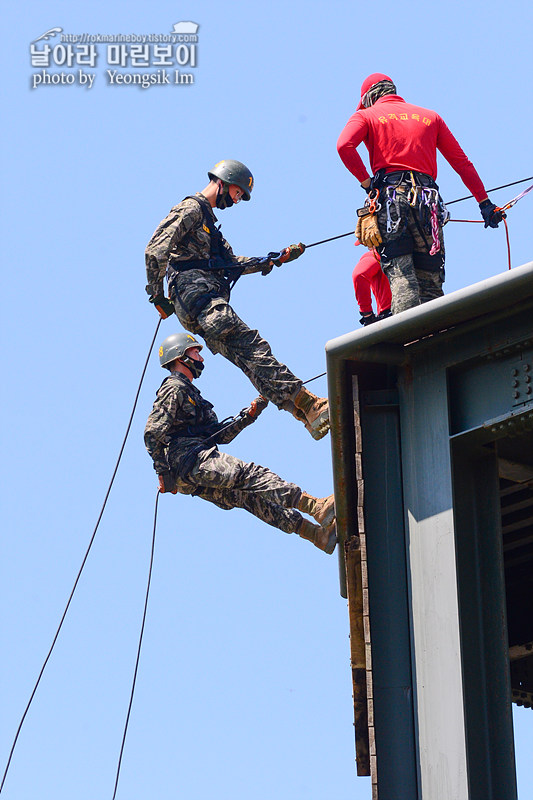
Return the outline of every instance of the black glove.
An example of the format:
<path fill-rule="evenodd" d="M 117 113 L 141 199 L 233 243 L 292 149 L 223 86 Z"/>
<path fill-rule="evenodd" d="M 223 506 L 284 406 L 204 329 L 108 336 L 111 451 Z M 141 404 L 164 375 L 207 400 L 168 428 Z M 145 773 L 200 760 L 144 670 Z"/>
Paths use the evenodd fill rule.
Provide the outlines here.
<path fill-rule="evenodd" d="M 479 204 L 480 211 L 485 223 L 483 227 L 497 228 L 499 224 L 505 216 L 504 212 L 500 209 L 499 209 L 487 198 Z"/>
<path fill-rule="evenodd" d="M 175 313 L 174 307 L 170 300 L 162 294 L 155 297 L 149 297 L 149 302 L 153 304 L 156 308 L 160 315 L 162 319 L 166 319 L 174 313 Z"/>
<path fill-rule="evenodd" d="M 158 475 L 159 483 L 159 491 L 162 493 L 169 493 L 176 494 L 177 492 L 176 479 L 175 475 L 172 471 L 168 471 Z"/>
<path fill-rule="evenodd" d="M 371 183 L 366 187 L 362 184 L 360 184 L 364 191 L 369 195 L 372 190 L 372 185 Z"/>
<path fill-rule="evenodd" d="M 269 401 L 264 398 L 264 397 L 260 395 L 252 401 L 250 405 L 245 411 L 248 417 L 254 420 L 258 417 L 267 406 Z"/>

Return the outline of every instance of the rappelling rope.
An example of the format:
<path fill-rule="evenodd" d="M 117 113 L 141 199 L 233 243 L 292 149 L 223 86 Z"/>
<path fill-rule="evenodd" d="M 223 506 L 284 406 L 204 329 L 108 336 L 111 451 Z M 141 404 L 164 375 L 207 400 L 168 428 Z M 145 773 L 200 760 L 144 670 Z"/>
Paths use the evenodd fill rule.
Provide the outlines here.
<path fill-rule="evenodd" d="M 533 176 L 526 178 L 487 190 L 487 193 L 493 192 L 495 191 L 525 182 L 533 180 Z M 446 202 L 446 206 L 472 198 L 474 195 L 471 194 L 469 195 L 452 201 Z M 529 189 L 517 198 L 518 199 L 529 190 Z"/>
<path fill-rule="evenodd" d="M 162 320 L 159 318 L 144 366 L 125 434 L 106 494 L 96 524 L 87 549 L 59 624 L 55 634 L 50 648 L 40 671 L 36 682 L 17 729 L 0 786 L 0 793 L 2 792 L 12 758 L 22 727 L 31 705 L 44 672 L 58 638 L 76 589 L 87 561 L 91 549 L 100 523 L 115 479 L 132 423 L 142 385 L 154 343 Z"/>
<path fill-rule="evenodd" d="M 117 791 L 123 754 L 135 689 L 141 650 L 146 619 L 154 558 L 158 507 L 158 502 L 160 493 L 158 489 L 156 496 L 151 549 L 150 561 L 146 592 L 143 615 L 136 660 L 128 708 L 118 762 L 117 770 L 114 789 L 112 800 L 115 800 Z"/>
<path fill-rule="evenodd" d="M 126 430 L 115 466 L 91 538 L 52 642 L 18 726 L 11 748 L 0 786 L 0 794 L 3 789 L 20 733 L 46 668 L 58 639 L 93 544 L 114 482 L 130 431 L 147 368 L 154 344 L 157 337 L 162 319 L 159 318 L 144 365 Z M 151 558 L 147 590 L 141 631 L 132 688 L 118 764 L 113 800 L 116 794 L 124 746 L 133 699 L 145 622 L 147 605 L 152 571 L 159 491 L 158 491 L 155 508 Z M 234 417 L 215 434 L 208 438 L 212 439 L 234 423 L 238 416 Z M 307 380 L 303 384 L 311 382 L 325 375 L 326 371 Z"/>
<path fill-rule="evenodd" d="M 152 350 L 157 336 L 162 319 L 160 318 L 157 324 L 143 369 L 124 437 L 106 494 L 92 535 L 59 624 L 17 729 L 0 785 L 0 793 L 2 792 L 19 736 L 41 680 L 58 638 L 93 544 L 115 479 L 128 437 Z M 134 693 L 146 616 L 148 598 L 151 580 L 154 552 L 159 490 L 156 499 L 150 566 L 143 618 L 131 693 L 120 753 L 114 791 L 113 800 L 116 796 L 123 753 Z M 348 232 L 305 245 L 309 248 L 352 235 L 353 231 Z M 504 211 L 510 208 L 527 193 L 533 189 L 533 184 L 504 206 L 496 210 Z M 528 181 L 533 180 L 533 176 L 487 190 L 492 192 Z M 507 223 L 504 216 L 503 221 L 505 225 L 509 258 L 509 270 L 511 267 L 511 262 L 509 236 Z M 303 382 L 304 385 L 328 374 L 324 372 Z M 470 195 L 448 202 L 447 206 L 470 198 L 474 195 Z M 482 222 L 482 220 L 450 220 L 454 222 Z M 269 254 L 270 256 L 281 255 L 282 250 L 279 254 Z M 226 427 L 233 423 L 233 417 Z"/>

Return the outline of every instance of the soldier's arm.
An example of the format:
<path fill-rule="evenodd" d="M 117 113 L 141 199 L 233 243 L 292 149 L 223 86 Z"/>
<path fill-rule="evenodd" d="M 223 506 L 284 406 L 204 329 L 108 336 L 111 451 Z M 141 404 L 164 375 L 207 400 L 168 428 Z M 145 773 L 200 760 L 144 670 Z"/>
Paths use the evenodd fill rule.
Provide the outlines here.
<path fill-rule="evenodd" d="M 358 179 L 360 183 L 366 182 L 370 177 L 366 168 L 357 150 L 358 145 L 362 143 L 368 131 L 368 125 L 363 115 L 359 112 L 355 112 L 350 118 L 340 135 L 337 142 L 337 148 L 339 156 L 349 171 Z"/>
<path fill-rule="evenodd" d="M 199 204 L 193 200 L 187 200 L 173 207 L 167 216 L 161 222 L 152 236 L 145 250 L 145 257 L 147 280 L 146 292 L 153 298 L 164 293 L 164 281 L 169 255 L 175 246 L 202 218 L 202 213 Z"/>
<path fill-rule="evenodd" d="M 474 196 L 479 203 L 487 198 L 487 193 L 478 173 L 474 166 L 461 147 L 441 117 L 437 117 L 438 128 L 437 147 L 442 154 L 455 171 L 459 174 L 465 185 Z"/>

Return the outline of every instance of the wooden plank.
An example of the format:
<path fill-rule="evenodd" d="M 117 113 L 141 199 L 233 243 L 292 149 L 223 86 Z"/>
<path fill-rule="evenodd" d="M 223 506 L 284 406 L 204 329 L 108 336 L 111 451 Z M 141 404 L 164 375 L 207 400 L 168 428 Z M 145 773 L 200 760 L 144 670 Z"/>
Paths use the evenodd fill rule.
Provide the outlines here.
<path fill-rule="evenodd" d="M 366 675 L 366 650 L 362 612 L 363 608 L 361 574 L 361 556 L 357 537 L 353 537 L 345 542 L 346 583 L 347 587 L 350 628 L 350 642 L 354 713 L 355 740 L 357 772 L 357 776 L 370 776 L 369 744 L 368 735 L 368 717 Z"/>

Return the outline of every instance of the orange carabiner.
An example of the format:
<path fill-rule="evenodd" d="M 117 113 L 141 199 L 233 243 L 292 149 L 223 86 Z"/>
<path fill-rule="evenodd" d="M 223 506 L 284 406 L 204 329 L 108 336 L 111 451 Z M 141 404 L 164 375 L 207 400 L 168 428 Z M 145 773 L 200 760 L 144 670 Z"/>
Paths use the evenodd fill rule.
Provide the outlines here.
<path fill-rule="evenodd" d="M 370 214 L 375 214 L 378 207 L 378 203 L 379 195 L 380 193 L 378 189 L 374 189 L 375 194 L 370 198 L 369 209 Z"/>

